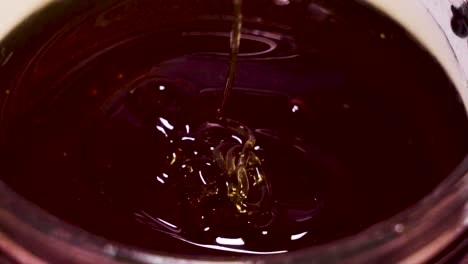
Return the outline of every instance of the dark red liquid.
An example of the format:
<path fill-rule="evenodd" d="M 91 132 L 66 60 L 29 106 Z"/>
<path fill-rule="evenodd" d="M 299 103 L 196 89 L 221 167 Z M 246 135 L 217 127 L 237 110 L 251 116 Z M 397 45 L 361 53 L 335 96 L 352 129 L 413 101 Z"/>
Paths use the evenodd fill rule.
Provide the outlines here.
<path fill-rule="evenodd" d="M 230 20 L 226 17 L 209 15 L 230 13 L 229 0 L 211 8 L 189 6 L 185 7 L 155 6 L 149 1 L 130 1 L 114 8 L 90 12 L 90 17 L 67 29 L 34 58 L 17 43 L 17 54 L 0 72 L 2 87 L 11 87 L 2 114 L 2 179 L 19 193 L 59 217 L 96 234 L 130 245 L 174 253 L 193 254 L 280 253 L 331 241 L 354 234 L 407 208 L 431 191 L 461 161 L 468 151 L 468 128 L 466 115 L 453 86 L 439 65 L 400 28 L 373 11 L 356 4 L 347 4 L 357 9 L 355 15 L 346 12 L 342 1 L 331 2 L 325 15 L 317 6 L 293 3 L 283 9 L 270 3 L 245 3 L 245 26 L 235 86 L 224 115 L 243 124 L 252 130 L 257 140 L 255 151 L 268 182 L 268 192 L 262 194 L 252 186 L 251 200 L 264 196 L 259 214 L 240 214 L 227 196 L 225 168 L 217 163 L 214 149 L 219 147 L 224 154 L 245 142 L 245 137 L 216 119 L 216 110 L 221 103 L 228 61 Z M 45 40 L 34 35 L 34 29 L 26 28 L 11 35 L 31 35 L 30 50 L 43 45 Z M 125 34 L 119 32 L 134 14 L 135 18 Z M 43 26 L 44 39 L 56 28 Z M 13 83 L 13 72 L 24 73 Z M 164 9 L 173 21 L 163 19 Z M 121 20 L 111 19 L 122 11 Z"/>

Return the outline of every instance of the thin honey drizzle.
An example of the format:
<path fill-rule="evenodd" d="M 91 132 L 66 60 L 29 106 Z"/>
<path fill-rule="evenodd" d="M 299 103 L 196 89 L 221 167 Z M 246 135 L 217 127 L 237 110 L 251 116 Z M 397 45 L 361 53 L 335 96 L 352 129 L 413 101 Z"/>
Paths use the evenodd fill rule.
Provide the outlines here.
<path fill-rule="evenodd" d="M 242 146 L 238 145 L 232 147 L 224 154 L 219 150 L 224 146 L 220 145 L 213 151 L 213 157 L 218 165 L 228 177 L 228 183 L 227 194 L 230 200 L 235 206 L 239 213 L 251 215 L 257 213 L 261 210 L 261 204 L 269 192 L 269 187 L 258 156 L 254 153 L 253 149 L 256 143 L 256 139 L 253 131 L 246 126 L 237 121 L 224 117 L 224 112 L 233 88 L 235 80 L 237 67 L 237 60 L 240 46 L 243 16 L 242 15 L 242 0 L 233 0 L 233 10 L 232 29 L 230 39 L 230 55 L 227 75 L 225 84 L 223 101 L 218 111 L 218 121 L 224 125 L 235 133 L 246 139 Z M 249 198 L 249 193 L 254 191 L 259 192 L 260 196 L 252 202 Z"/>

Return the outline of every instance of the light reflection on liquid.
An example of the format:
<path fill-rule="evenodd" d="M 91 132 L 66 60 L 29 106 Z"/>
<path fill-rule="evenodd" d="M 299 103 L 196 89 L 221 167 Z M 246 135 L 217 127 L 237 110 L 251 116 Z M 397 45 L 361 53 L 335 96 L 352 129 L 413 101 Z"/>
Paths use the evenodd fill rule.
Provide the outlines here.
<path fill-rule="evenodd" d="M 297 240 L 305 236 L 308 232 L 306 231 L 307 232 L 298 233 L 300 234 L 291 235 L 291 240 Z"/>
<path fill-rule="evenodd" d="M 159 119 L 164 126 L 170 130 L 173 130 L 174 128 L 174 126 L 170 124 L 168 120 L 164 118 L 160 117 Z"/>
<path fill-rule="evenodd" d="M 237 246 L 241 246 L 246 244 L 242 238 L 229 238 L 217 237 L 215 242 L 221 245 Z"/>

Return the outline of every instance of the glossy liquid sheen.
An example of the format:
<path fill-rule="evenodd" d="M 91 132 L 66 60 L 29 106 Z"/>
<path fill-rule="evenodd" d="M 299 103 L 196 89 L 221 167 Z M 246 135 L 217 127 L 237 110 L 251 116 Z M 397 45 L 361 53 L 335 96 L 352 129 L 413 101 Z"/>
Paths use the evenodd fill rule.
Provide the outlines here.
<path fill-rule="evenodd" d="M 280 253 L 327 242 L 354 234 L 407 208 L 428 193 L 462 160 L 468 149 L 466 116 L 452 85 L 438 65 L 397 26 L 367 8 L 353 4 L 362 13 L 361 20 L 347 16 L 334 6 L 326 8 L 314 3 L 282 5 L 281 1 L 262 3 L 262 11 L 246 2 L 242 38 L 236 45 L 236 25 L 241 30 L 240 3 L 235 1 L 234 17 L 164 29 L 126 40 L 123 44 L 113 46 L 109 43 L 85 59 L 78 54 L 76 59 L 57 67 L 56 81 L 48 82 L 32 74 L 13 90 L 2 114 L 4 180 L 18 192 L 52 213 L 89 231 L 126 244 L 173 253 L 210 255 L 217 254 L 265 254 Z M 276 25 L 253 19 L 254 15 L 276 15 L 275 11 L 298 23 L 287 28 L 281 25 L 281 18 L 275 18 Z M 20 88 L 33 86 L 46 92 L 25 103 Z M 366 28 L 365 19 L 376 26 Z M 127 12 L 137 7 L 129 4 Z M 60 47 L 51 52 L 60 53 Z"/>

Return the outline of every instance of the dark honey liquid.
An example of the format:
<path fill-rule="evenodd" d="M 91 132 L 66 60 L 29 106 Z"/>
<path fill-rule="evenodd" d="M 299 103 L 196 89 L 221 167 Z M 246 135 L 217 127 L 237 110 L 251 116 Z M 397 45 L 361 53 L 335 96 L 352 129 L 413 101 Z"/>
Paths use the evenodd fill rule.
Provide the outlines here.
<path fill-rule="evenodd" d="M 43 47 L 35 57 L 18 47 L 25 55 L 12 58 L 0 72 L 3 87 L 9 87 L 2 115 L 2 179 L 19 193 L 60 218 L 101 236 L 129 245 L 178 254 L 264 254 L 281 253 L 328 242 L 354 234 L 409 207 L 431 191 L 461 161 L 468 151 L 468 128 L 466 115 L 453 86 L 439 65 L 399 27 L 371 9 L 349 2 L 331 1 L 328 6 L 313 2 L 291 2 L 287 7 L 270 2 L 244 3 L 244 22 L 235 78 L 227 100 L 223 103 L 229 62 L 232 2 L 218 0 L 216 8 L 194 7 L 151 6 L 151 1 L 129 1 L 115 7 L 97 11 L 73 28 L 73 33 L 60 35 L 45 48 L 41 39 L 28 43 L 28 47 Z M 154 12 L 164 18 L 163 8 L 168 8 L 174 21 L 144 29 L 136 22 L 134 35 L 119 36 L 111 27 L 123 28 L 115 14 Z M 194 18 L 190 23 L 182 19 L 188 8 Z M 239 162 L 244 152 L 249 156 L 244 167 Z M 146 14 L 134 17 L 144 20 L 159 16 Z M 14 69 L 23 72 L 15 81 L 11 76 Z M 357 14 L 351 15 L 343 4 L 355 8 Z M 254 143 L 246 153 L 242 148 L 253 139 Z M 96 42 L 92 45 L 83 45 L 84 40 Z M 73 54 L 67 60 L 59 54 Z M 246 177 L 238 177 L 243 167 Z"/>

